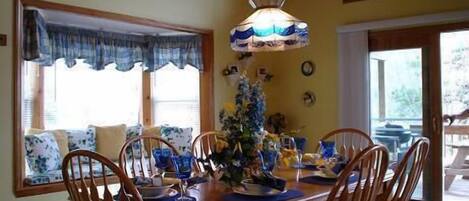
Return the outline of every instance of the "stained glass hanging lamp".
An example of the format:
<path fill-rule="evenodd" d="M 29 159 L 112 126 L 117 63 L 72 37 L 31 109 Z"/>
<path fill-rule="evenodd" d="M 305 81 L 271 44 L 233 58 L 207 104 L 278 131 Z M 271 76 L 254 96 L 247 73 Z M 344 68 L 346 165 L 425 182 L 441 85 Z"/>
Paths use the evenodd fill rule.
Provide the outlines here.
<path fill-rule="evenodd" d="M 250 0 L 249 2 L 256 11 L 246 19 L 231 30 L 230 37 L 230 41 L 232 49 L 239 52 L 281 51 L 307 46 L 309 42 L 308 25 L 304 22 L 281 10 L 285 0 Z"/>

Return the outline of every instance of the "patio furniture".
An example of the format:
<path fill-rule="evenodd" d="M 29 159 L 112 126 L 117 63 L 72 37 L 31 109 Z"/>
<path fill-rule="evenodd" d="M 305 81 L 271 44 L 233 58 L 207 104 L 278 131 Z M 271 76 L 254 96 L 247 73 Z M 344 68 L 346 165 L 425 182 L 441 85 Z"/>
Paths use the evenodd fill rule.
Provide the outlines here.
<path fill-rule="evenodd" d="M 340 174 L 338 180 L 328 196 L 327 201 L 368 201 L 375 200 L 381 187 L 382 187 L 388 165 L 388 153 L 385 147 L 381 145 L 375 145 L 365 149 L 356 156 L 345 168 Z M 352 177 L 356 177 L 357 180 L 352 187 L 349 184 Z"/>
<path fill-rule="evenodd" d="M 96 201 L 100 200 L 107 201 L 113 201 L 113 194 L 111 192 L 112 189 L 116 189 L 115 185 L 109 185 L 107 169 L 108 169 L 118 177 L 118 181 L 120 186 L 118 191 L 120 200 L 126 200 L 143 201 L 135 186 L 122 170 L 110 160 L 103 156 L 97 153 L 85 150 L 77 150 L 71 152 L 65 156 L 62 165 L 62 172 L 65 185 L 72 201 Z M 100 170 L 93 167 L 92 163 L 100 163 Z M 83 174 L 83 169 L 89 169 L 89 175 Z M 78 163 L 78 170 L 74 169 L 74 163 Z M 98 188 L 98 184 L 102 182 L 103 185 Z M 89 161 L 88 163 L 84 163 L 85 159 Z"/>
<path fill-rule="evenodd" d="M 422 173 L 424 166 L 428 156 L 429 152 L 430 141 L 426 138 L 422 138 L 413 144 L 403 158 L 403 159 L 395 170 L 395 173 L 393 178 L 390 182 L 380 200 L 383 201 L 409 201 L 411 198 L 413 193 Z"/>
<path fill-rule="evenodd" d="M 445 190 L 448 190 L 451 186 L 454 180 L 457 175 L 468 176 L 469 176 L 469 168 L 465 166 L 465 161 L 466 159 L 469 155 L 469 145 L 447 145 L 453 149 L 457 149 L 457 153 L 456 156 L 453 161 L 452 164 L 447 167 L 445 167 Z"/>
<path fill-rule="evenodd" d="M 320 141 L 334 140 L 336 143 L 338 153 L 342 155 L 347 157 L 347 159 L 351 159 L 355 156 L 361 151 L 365 148 L 374 144 L 372 140 L 368 134 L 358 129 L 350 128 L 343 128 L 341 129 L 334 130 L 322 137 Z M 316 149 L 317 154 L 319 150 L 319 143 Z"/>

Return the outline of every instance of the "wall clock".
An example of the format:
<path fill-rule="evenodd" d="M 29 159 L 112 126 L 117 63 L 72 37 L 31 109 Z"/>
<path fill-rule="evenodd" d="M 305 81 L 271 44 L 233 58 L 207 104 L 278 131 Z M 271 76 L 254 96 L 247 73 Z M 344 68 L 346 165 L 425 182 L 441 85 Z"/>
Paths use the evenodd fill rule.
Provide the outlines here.
<path fill-rule="evenodd" d="M 312 76 L 310 75 L 314 74 L 315 70 L 315 66 L 313 62 L 311 61 L 306 61 L 302 63 L 301 68 L 302 74 L 305 76 Z"/>

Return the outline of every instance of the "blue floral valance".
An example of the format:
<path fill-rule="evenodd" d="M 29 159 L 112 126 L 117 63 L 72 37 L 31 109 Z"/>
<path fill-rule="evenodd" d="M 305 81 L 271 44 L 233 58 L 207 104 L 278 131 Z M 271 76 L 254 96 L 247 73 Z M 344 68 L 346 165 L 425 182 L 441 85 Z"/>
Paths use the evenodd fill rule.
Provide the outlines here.
<path fill-rule="evenodd" d="M 23 21 L 24 29 L 23 56 L 25 60 L 38 62 L 41 66 L 49 66 L 54 64 L 57 59 L 64 58 L 68 67 L 74 67 L 76 59 L 84 59 L 85 63 L 90 64 L 91 68 L 97 70 L 102 70 L 107 65 L 112 63 L 116 64 L 116 69 L 120 71 L 127 71 L 133 68 L 135 63 L 142 62 L 146 71 L 153 71 L 161 68 L 170 62 L 183 69 L 188 64 L 193 66 L 201 70 L 203 69 L 202 52 L 202 40 L 200 36 L 146 36 L 99 31 L 67 26 L 51 24 L 46 23 L 37 10 L 24 10 L 24 17 Z"/>

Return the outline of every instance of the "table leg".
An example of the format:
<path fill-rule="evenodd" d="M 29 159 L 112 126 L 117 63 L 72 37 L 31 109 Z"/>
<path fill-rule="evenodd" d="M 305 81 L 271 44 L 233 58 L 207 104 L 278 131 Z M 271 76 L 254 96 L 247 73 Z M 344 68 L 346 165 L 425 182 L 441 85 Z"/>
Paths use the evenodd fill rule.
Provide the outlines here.
<path fill-rule="evenodd" d="M 455 169 L 460 169 L 463 167 L 466 157 L 469 153 L 469 150 L 467 149 L 462 148 L 458 148 L 458 150 L 455 158 L 452 163 L 448 168 Z M 456 175 L 452 174 L 449 174 L 446 170 L 445 173 L 445 190 L 448 190 L 453 182 L 455 178 Z"/>

